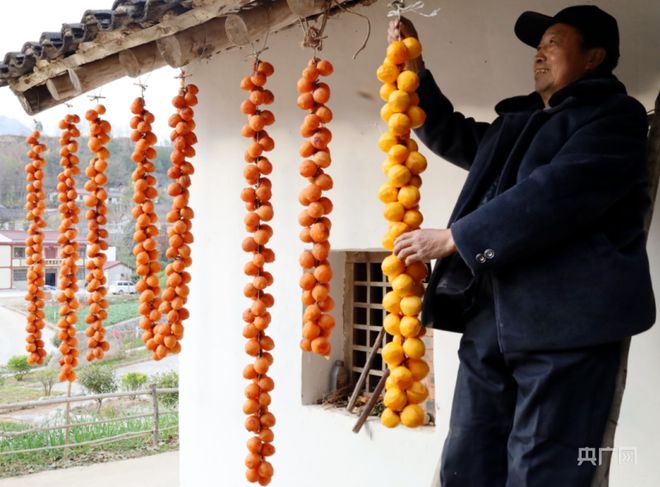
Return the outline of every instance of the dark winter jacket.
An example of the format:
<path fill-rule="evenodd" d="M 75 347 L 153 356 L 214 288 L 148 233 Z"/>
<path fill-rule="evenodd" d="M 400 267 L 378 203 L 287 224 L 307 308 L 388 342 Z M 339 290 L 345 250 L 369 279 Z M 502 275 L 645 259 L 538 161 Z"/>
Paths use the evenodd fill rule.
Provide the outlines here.
<path fill-rule="evenodd" d="M 647 120 L 643 106 L 627 94 L 624 86 L 614 77 L 582 79 L 553 94 L 546 109 L 538 93 L 507 99 L 496 105 L 497 119 L 491 124 L 477 122 L 456 112 L 427 71 L 421 75 L 420 104 L 427 114 L 427 121 L 416 133 L 431 151 L 470 172 L 448 223 L 459 252 L 436 263 L 427 288 L 422 320 L 436 328 L 460 332 L 469 313 L 471 290 L 478 278 L 492 279 L 500 347 L 507 352 L 561 349 L 594 345 L 618 340 L 649 329 L 655 321 L 655 303 L 651 283 L 643 222 L 651 202 L 645 151 Z M 484 196 L 495 180 L 495 196 L 483 204 Z"/>

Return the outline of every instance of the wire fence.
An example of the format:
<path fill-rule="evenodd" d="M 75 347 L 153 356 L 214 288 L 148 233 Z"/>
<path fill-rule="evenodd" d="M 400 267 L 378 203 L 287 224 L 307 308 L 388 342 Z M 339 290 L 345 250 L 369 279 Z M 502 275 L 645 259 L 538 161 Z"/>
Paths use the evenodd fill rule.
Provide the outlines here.
<path fill-rule="evenodd" d="M 19 431 L 0 431 L 0 440 L 10 440 L 23 436 L 56 431 L 62 431 L 64 435 L 63 443 L 36 447 L 7 450 L 0 449 L 0 457 L 4 456 L 52 450 L 63 449 L 63 456 L 66 460 L 71 449 L 84 446 L 94 446 L 108 444 L 144 436 L 151 436 L 152 447 L 157 447 L 162 433 L 178 428 L 178 424 L 161 427 L 160 422 L 161 418 L 172 415 L 178 415 L 178 410 L 161 410 L 159 403 L 159 395 L 177 393 L 179 388 L 158 388 L 153 384 L 148 390 L 89 395 L 72 396 L 36 401 L 30 401 L 7 404 L 0 404 L 0 411 L 27 409 L 52 405 L 65 404 L 64 422 L 60 425 L 37 427 Z M 95 401 L 106 399 L 128 397 L 151 396 L 151 411 L 146 413 L 120 416 L 112 418 L 81 422 L 72 422 L 71 403 Z M 73 428 L 139 420 L 153 417 L 150 428 L 138 431 L 129 431 L 106 437 L 82 441 L 72 441 L 70 432 Z"/>

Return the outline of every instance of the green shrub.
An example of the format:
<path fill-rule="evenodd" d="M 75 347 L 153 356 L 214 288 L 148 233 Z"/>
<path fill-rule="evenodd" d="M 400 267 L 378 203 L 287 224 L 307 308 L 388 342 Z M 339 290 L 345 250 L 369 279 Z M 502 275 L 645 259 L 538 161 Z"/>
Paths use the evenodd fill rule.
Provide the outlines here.
<path fill-rule="evenodd" d="M 51 395 L 52 388 L 56 381 L 58 376 L 57 370 L 50 368 L 43 368 L 35 372 L 34 376 L 37 381 L 40 382 L 43 388 L 45 397 Z"/>
<path fill-rule="evenodd" d="M 117 391 L 118 386 L 114 371 L 112 368 L 104 364 L 94 364 L 81 369 L 78 375 L 78 380 L 85 390 L 93 394 L 100 394 L 111 393 Z M 99 410 L 101 407 L 102 399 L 97 399 Z"/>
<path fill-rule="evenodd" d="M 7 367 L 10 371 L 14 373 L 17 381 L 21 381 L 24 377 L 30 370 L 31 366 L 28 362 L 28 358 L 25 354 L 20 356 L 15 356 L 11 357 L 7 363 Z"/>
<path fill-rule="evenodd" d="M 120 378 L 121 385 L 123 390 L 131 392 L 141 390 L 147 382 L 148 378 L 146 374 L 138 372 L 129 372 L 124 375 Z M 128 396 L 134 400 L 135 396 Z"/>
<path fill-rule="evenodd" d="M 150 382 L 151 384 L 155 384 L 157 388 L 178 388 L 179 382 L 179 374 L 175 371 L 170 371 L 153 375 Z M 179 397 L 178 392 L 174 393 L 168 393 L 160 394 L 159 397 L 162 404 L 168 407 L 177 407 Z"/>

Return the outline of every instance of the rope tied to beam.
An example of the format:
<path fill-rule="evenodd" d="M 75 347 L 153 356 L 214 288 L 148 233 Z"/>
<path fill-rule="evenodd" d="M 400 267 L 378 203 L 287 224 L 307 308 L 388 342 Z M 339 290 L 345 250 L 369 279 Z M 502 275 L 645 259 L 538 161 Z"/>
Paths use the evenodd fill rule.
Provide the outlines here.
<path fill-rule="evenodd" d="M 328 2 L 325 10 L 322 15 L 319 27 L 311 25 L 308 19 L 299 18 L 300 24 L 304 34 L 302 45 L 302 47 L 313 49 L 316 57 L 317 52 L 323 50 L 323 41 L 328 36 L 324 36 L 324 32 L 330 12 L 331 2 Z"/>
<path fill-rule="evenodd" d="M 146 83 L 144 82 L 139 79 L 138 82 L 132 84 L 135 86 L 138 86 L 140 89 L 141 93 L 140 98 L 144 99 L 146 88 L 147 90 L 148 85 L 144 84 Z"/>

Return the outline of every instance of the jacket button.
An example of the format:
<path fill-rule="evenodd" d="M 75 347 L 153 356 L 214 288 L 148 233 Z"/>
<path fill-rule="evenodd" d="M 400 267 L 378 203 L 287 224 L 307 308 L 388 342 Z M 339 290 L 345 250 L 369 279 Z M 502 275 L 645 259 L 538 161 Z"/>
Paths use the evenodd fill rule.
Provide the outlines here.
<path fill-rule="evenodd" d="M 495 254 L 494 250 L 489 248 L 484 251 L 484 254 L 487 259 L 492 259 L 495 255 Z"/>
<path fill-rule="evenodd" d="M 484 263 L 486 262 L 486 258 L 482 253 L 478 253 L 475 257 L 478 262 L 483 264 Z"/>

